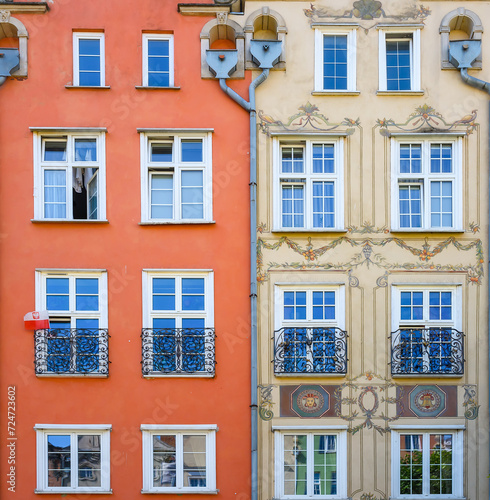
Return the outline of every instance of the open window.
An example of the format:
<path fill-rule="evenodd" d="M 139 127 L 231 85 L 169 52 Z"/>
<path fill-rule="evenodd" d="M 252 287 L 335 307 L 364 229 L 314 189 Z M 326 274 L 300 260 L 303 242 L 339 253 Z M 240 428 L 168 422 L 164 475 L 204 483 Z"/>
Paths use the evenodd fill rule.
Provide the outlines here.
<path fill-rule="evenodd" d="M 58 130 L 34 131 L 34 174 L 35 220 L 66 221 L 84 220 L 89 221 L 105 220 L 105 147 L 104 143 L 105 133 L 99 129 L 85 129 L 76 131 Z"/>
<path fill-rule="evenodd" d="M 19 49 L 19 68 L 11 73 L 11 76 L 18 77 L 27 77 L 27 45 L 28 33 L 24 25 L 18 19 L 11 17 L 9 11 L 2 11 L 0 18 L 0 45 L 2 48 L 15 49 Z"/>

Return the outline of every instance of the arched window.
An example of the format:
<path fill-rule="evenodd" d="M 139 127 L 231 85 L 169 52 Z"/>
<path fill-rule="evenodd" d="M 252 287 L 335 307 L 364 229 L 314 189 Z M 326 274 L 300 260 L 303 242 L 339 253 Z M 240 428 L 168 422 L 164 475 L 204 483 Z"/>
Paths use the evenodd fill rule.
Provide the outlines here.
<path fill-rule="evenodd" d="M 239 24 L 229 19 L 226 13 L 218 13 L 217 18 L 212 20 L 205 24 L 200 34 L 201 42 L 201 78 L 214 78 L 214 74 L 211 72 L 206 60 L 206 51 L 210 49 L 215 49 L 219 50 L 226 49 L 236 49 L 238 53 L 238 62 L 236 68 L 231 77 L 235 79 L 240 78 L 244 78 L 244 35 L 243 30 Z"/>
<path fill-rule="evenodd" d="M 449 42 L 453 40 L 482 40 L 483 27 L 480 18 L 473 12 L 461 7 L 450 12 L 442 19 L 440 27 L 441 41 L 441 65 L 442 69 L 456 69 L 449 61 Z M 471 67 L 477 69 L 482 67 L 482 58 L 481 53 Z"/>
<path fill-rule="evenodd" d="M 253 12 L 247 19 L 244 29 L 246 46 L 245 61 L 246 69 L 253 69 L 258 67 L 253 60 L 250 51 L 250 40 L 278 40 L 282 42 L 282 51 L 278 62 L 273 69 L 285 69 L 285 64 L 286 60 L 285 37 L 287 33 L 287 28 L 284 20 L 281 15 L 267 7 L 261 9 Z"/>

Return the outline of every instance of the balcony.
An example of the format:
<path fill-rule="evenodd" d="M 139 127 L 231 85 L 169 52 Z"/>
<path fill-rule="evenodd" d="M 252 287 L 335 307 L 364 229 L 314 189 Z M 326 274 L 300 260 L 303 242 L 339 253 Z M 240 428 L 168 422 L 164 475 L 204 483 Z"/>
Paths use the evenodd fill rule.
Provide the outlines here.
<path fill-rule="evenodd" d="M 347 371 L 347 332 L 335 327 L 323 328 L 318 327 L 298 328 L 288 327 L 275 331 L 274 354 L 274 371 L 275 375 L 294 374 L 335 374 L 344 375 Z"/>
<path fill-rule="evenodd" d="M 179 329 L 143 329 L 141 334 L 142 342 L 142 372 L 144 376 L 167 375 L 189 375 L 215 376 L 215 332 L 213 328 L 196 329 L 190 328 L 181 328 Z"/>
<path fill-rule="evenodd" d="M 455 329 L 440 327 L 438 328 L 403 328 L 391 333 L 392 348 L 391 361 L 391 375 L 432 375 L 436 374 L 447 375 L 464 375 L 464 334 Z"/>
<path fill-rule="evenodd" d="M 109 335 L 107 329 L 44 329 L 35 331 L 35 374 L 40 375 L 62 374 L 77 375 L 84 375 L 91 374 L 107 376 L 109 367 L 108 350 L 108 341 Z"/>

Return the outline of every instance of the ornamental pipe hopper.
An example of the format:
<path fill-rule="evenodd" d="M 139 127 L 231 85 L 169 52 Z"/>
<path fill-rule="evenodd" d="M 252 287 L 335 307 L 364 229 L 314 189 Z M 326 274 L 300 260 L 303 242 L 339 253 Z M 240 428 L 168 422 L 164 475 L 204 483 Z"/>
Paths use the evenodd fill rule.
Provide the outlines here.
<path fill-rule="evenodd" d="M 449 58 L 451 63 L 458 69 L 471 68 L 472 64 L 480 54 L 481 50 L 481 40 L 462 40 L 458 41 L 454 40 L 450 41 L 449 52 Z"/>
<path fill-rule="evenodd" d="M 10 48 L 0 48 L 0 86 L 5 82 L 7 77 L 11 75 L 11 73 L 19 69 L 20 65 L 20 57 L 18 49 Z"/>
<path fill-rule="evenodd" d="M 219 50 L 210 49 L 206 51 L 206 61 L 210 69 L 217 79 L 228 79 L 235 70 L 238 62 L 238 50 L 235 49 Z"/>
<path fill-rule="evenodd" d="M 260 40 L 252 39 L 250 42 L 250 50 L 253 60 L 261 69 L 272 68 L 279 60 L 282 49 L 282 41 L 278 40 Z"/>

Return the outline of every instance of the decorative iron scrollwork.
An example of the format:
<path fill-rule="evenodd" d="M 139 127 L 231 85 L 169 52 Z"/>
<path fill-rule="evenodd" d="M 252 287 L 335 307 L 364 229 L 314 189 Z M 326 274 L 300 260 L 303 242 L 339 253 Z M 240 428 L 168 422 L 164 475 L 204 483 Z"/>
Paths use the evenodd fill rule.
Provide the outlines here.
<path fill-rule="evenodd" d="M 464 334 L 455 329 L 443 327 L 433 328 L 412 328 L 403 328 L 391 333 L 392 346 L 391 371 L 393 375 L 402 374 L 445 374 L 462 375 L 464 371 Z"/>
<path fill-rule="evenodd" d="M 281 328 L 275 332 L 275 343 L 274 370 L 276 374 L 291 373 L 328 373 L 345 374 L 347 370 L 347 332 L 335 327 L 319 328 L 321 327 L 295 328 Z"/>
<path fill-rule="evenodd" d="M 215 369 L 215 333 L 213 328 L 196 329 L 192 328 L 181 328 L 179 329 L 143 329 L 141 334 L 142 342 L 142 375 L 163 374 L 205 374 L 214 375 Z"/>
<path fill-rule="evenodd" d="M 44 329 L 35 331 L 35 374 L 95 374 L 108 375 L 109 362 L 108 349 L 108 329 L 99 329 L 80 328 L 76 329 Z"/>

